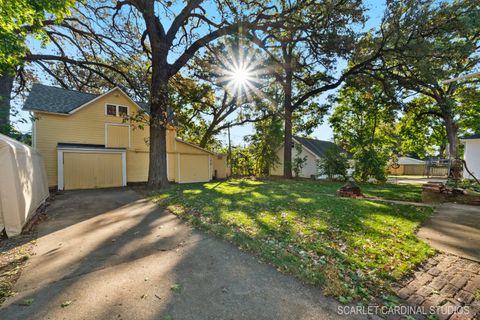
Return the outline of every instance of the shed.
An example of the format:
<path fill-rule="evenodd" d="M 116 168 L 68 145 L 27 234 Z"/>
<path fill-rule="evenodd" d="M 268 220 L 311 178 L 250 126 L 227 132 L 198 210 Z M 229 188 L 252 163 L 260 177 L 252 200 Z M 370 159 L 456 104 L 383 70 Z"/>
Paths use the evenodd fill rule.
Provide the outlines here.
<path fill-rule="evenodd" d="M 5 230 L 8 237 L 15 236 L 21 233 L 23 227 L 34 214 L 38 208 L 49 196 L 47 177 L 42 157 L 37 151 L 30 147 L 4 135 L 0 134 L 0 211 L 0 232 Z"/>
<path fill-rule="evenodd" d="M 399 157 L 397 162 L 398 166 L 393 166 L 389 163 L 388 170 L 390 174 L 399 175 L 425 175 L 425 161 L 417 159 L 410 157 Z"/>

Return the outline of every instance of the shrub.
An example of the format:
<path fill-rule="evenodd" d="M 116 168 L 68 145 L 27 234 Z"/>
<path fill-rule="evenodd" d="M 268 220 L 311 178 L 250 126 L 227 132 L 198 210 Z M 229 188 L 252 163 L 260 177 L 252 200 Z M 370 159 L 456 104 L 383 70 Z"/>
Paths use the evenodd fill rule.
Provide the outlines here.
<path fill-rule="evenodd" d="M 318 160 L 317 163 L 318 170 L 320 175 L 326 175 L 330 181 L 336 178 L 340 178 L 344 181 L 348 179 L 348 173 L 349 165 L 347 157 L 345 153 L 340 152 L 339 148 L 335 147 L 330 147 L 332 148 L 327 149 L 323 157 Z"/>

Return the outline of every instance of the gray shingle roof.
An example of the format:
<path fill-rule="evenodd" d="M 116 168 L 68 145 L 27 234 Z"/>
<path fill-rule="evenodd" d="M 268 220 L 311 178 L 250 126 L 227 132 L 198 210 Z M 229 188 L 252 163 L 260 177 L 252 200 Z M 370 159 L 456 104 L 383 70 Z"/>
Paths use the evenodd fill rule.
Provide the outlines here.
<path fill-rule="evenodd" d="M 68 90 L 56 87 L 39 84 L 34 84 L 30 93 L 23 106 L 23 110 L 34 111 L 40 111 L 58 113 L 67 113 L 98 97 L 94 94 L 83 93 L 78 91 Z"/>
<path fill-rule="evenodd" d="M 295 136 L 294 139 L 296 140 L 319 157 L 323 157 L 326 151 L 330 148 L 336 148 L 341 152 L 345 152 L 345 151 L 332 142 L 328 141 L 306 138 Z"/>
<path fill-rule="evenodd" d="M 90 101 L 101 95 L 85 93 L 78 91 L 70 90 L 57 87 L 38 84 L 34 84 L 26 100 L 22 109 L 28 111 L 36 111 L 58 113 L 67 114 L 72 111 Z M 174 125 L 178 125 L 173 110 L 169 109 L 168 121 Z M 150 113 L 150 106 L 146 103 L 140 102 L 136 102 L 145 112 Z"/>
<path fill-rule="evenodd" d="M 480 139 L 480 133 L 477 133 L 472 135 L 464 137 L 463 139 Z"/>

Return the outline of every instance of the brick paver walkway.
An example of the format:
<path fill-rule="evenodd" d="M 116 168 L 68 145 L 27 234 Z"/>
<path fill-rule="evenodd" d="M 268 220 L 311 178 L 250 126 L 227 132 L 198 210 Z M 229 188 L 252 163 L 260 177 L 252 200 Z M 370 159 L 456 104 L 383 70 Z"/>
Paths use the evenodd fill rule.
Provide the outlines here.
<path fill-rule="evenodd" d="M 459 320 L 462 319 L 480 319 L 480 263 L 470 260 L 458 257 L 451 254 L 441 253 L 431 258 L 420 267 L 410 276 L 401 280 L 394 288 L 398 296 L 406 301 L 409 305 L 418 306 L 422 306 L 426 310 L 435 310 L 439 319 Z"/>

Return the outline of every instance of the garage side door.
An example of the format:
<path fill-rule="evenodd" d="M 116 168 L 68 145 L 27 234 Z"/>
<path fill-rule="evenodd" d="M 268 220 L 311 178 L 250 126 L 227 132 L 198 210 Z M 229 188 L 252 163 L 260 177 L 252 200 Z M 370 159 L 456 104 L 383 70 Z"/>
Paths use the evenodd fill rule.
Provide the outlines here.
<path fill-rule="evenodd" d="M 113 187 L 122 186 L 122 158 L 121 154 L 105 153 L 90 153 L 64 152 L 64 184 L 65 190 Z"/>
<path fill-rule="evenodd" d="M 209 159 L 208 155 L 194 155 L 180 154 L 180 171 L 179 169 L 180 177 L 179 182 L 183 183 L 188 182 L 201 182 L 210 180 L 209 173 Z"/>

